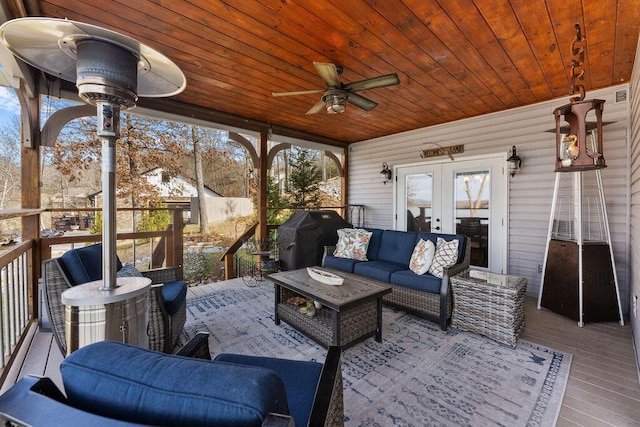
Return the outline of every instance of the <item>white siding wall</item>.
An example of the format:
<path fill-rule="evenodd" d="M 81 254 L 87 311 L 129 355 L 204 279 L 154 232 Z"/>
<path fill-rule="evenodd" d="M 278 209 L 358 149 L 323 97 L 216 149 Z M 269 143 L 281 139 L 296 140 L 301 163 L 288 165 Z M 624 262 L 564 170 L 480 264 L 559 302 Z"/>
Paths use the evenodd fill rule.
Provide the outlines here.
<path fill-rule="evenodd" d="M 453 156 L 459 160 L 490 154 L 507 155 L 513 145 L 517 145 L 517 153 L 524 160 L 521 172 L 513 178 L 509 178 L 508 207 L 508 273 L 526 277 L 528 281 L 528 295 L 538 295 L 541 276 L 537 269 L 543 262 L 555 176 L 555 135 L 544 131 L 556 128 L 552 110 L 569 102 L 569 96 L 556 100 L 390 136 L 351 145 L 349 151 L 349 204 L 364 204 L 367 226 L 382 228 L 393 228 L 393 185 L 380 183 L 379 175 L 383 161 L 394 167 L 423 162 L 419 155 L 421 150 L 437 147 L 434 143 L 444 146 L 464 144 L 465 153 Z M 602 90 L 587 92 L 587 98 L 605 99 L 603 120 L 616 122 L 604 127 L 604 153 L 608 167 L 602 170 L 603 180 L 618 276 L 620 284 L 624 311 L 628 309 L 628 286 L 629 226 L 628 222 L 629 196 L 628 140 L 627 135 L 629 102 L 615 102 L 615 91 L 628 91 L 628 84 Z"/>
<path fill-rule="evenodd" d="M 636 297 L 640 298 L 640 44 L 636 53 L 633 73 L 630 84 L 631 106 L 631 147 L 630 151 L 631 163 L 631 174 L 630 197 L 631 202 L 630 213 L 630 220 L 631 224 L 630 237 L 631 241 L 630 248 L 631 257 L 630 290 L 630 298 Z M 640 341 L 640 317 L 635 317 L 631 309 L 631 323 L 636 349 L 636 355 L 638 359 L 638 366 L 640 366 L 640 348 L 638 348 Z"/>

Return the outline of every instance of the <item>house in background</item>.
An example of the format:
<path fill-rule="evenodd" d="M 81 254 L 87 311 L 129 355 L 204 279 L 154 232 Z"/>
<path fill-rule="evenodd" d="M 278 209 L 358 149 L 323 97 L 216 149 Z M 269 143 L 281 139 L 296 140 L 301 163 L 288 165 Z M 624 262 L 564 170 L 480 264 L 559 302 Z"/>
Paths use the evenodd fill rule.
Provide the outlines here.
<path fill-rule="evenodd" d="M 185 222 L 196 224 L 199 223 L 199 212 L 197 191 L 195 183 L 192 179 L 182 176 L 172 176 L 159 166 L 144 173 L 146 180 L 157 189 L 159 196 L 168 207 L 183 209 L 183 218 Z M 209 224 L 234 218 L 254 214 L 254 207 L 251 199 L 238 197 L 224 197 L 205 186 L 205 197 Z M 87 196 L 92 200 L 92 205 L 97 208 L 102 206 L 101 196 L 102 191 Z M 121 206 L 128 205 L 123 201 Z"/>

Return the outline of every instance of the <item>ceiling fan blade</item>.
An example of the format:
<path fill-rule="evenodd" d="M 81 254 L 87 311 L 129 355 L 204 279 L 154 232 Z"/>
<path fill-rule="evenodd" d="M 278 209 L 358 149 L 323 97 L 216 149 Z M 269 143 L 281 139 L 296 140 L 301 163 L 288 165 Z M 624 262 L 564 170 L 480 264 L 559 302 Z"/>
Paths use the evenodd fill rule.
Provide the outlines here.
<path fill-rule="evenodd" d="M 354 93 L 350 93 L 348 97 L 348 102 L 366 111 L 370 111 L 379 104 L 371 100 L 360 95 Z"/>
<path fill-rule="evenodd" d="M 344 85 L 344 89 L 348 91 L 353 92 L 395 85 L 400 83 L 399 79 L 396 73 L 385 75 L 350 83 Z"/>
<path fill-rule="evenodd" d="M 326 105 L 325 101 L 322 99 L 319 101 L 305 113 L 307 115 L 320 113 L 323 109 L 325 109 Z"/>
<path fill-rule="evenodd" d="M 272 93 L 272 96 L 276 97 L 285 96 L 292 96 L 296 95 L 313 94 L 322 93 L 326 91 L 323 89 L 319 89 L 317 90 L 304 90 L 300 91 L 280 92 L 276 92 Z"/>
<path fill-rule="evenodd" d="M 327 88 L 340 88 L 339 75 L 337 69 L 335 65 L 331 63 L 313 62 L 316 69 L 326 84 Z"/>

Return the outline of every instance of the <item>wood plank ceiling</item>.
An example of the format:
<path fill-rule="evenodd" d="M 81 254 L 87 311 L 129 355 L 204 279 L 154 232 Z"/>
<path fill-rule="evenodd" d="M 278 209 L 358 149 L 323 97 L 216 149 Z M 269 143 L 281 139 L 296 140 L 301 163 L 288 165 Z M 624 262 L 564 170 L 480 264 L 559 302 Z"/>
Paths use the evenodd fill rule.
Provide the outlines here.
<path fill-rule="evenodd" d="M 579 23 L 587 39 L 584 85 L 588 91 L 629 81 L 639 34 L 640 2 L 636 0 L 451 0 L 184 0 L 42 0 L 9 1 L 17 18 L 19 5 L 31 16 L 66 18 L 97 25 L 129 35 L 161 51 L 179 65 L 187 77 L 187 89 L 173 100 L 350 143 L 539 102 L 557 97 L 570 96 L 570 47 L 575 35 L 574 24 Z M 400 77 L 400 85 L 358 92 L 380 104 L 368 113 L 349 104 L 345 113 L 338 115 L 304 113 L 321 98 L 322 93 L 274 98 L 271 94 L 275 92 L 325 88 L 312 62 L 331 62 L 345 67 L 340 81 L 346 83 L 395 72 Z"/>

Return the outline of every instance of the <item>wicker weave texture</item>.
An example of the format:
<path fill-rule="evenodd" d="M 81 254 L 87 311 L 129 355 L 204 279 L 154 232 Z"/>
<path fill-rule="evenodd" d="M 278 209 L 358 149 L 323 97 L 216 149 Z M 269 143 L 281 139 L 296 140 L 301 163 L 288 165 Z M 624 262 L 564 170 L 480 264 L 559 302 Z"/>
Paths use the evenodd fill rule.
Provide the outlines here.
<path fill-rule="evenodd" d="M 527 283 L 526 279 L 519 278 L 515 287 L 490 286 L 485 283 L 479 284 L 476 280 L 460 276 L 456 276 L 451 279 L 455 303 L 453 312 L 452 325 L 460 329 L 477 333 L 488 337 L 505 344 L 515 347 L 517 342 L 517 338 L 525 327 L 524 306 L 524 300 Z"/>
<path fill-rule="evenodd" d="M 383 297 L 384 302 L 388 303 L 434 321 L 439 321 L 440 311 L 440 294 L 436 294 L 401 286 L 392 285 L 392 292 Z M 447 294 L 447 318 L 451 318 L 452 312 L 453 300 L 450 291 Z"/>
<path fill-rule="evenodd" d="M 364 303 L 340 312 L 339 330 L 340 334 L 339 342 L 334 342 L 333 311 L 326 307 L 319 309 L 314 317 L 307 316 L 299 311 L 297 307 L 287 304 L 285 300 L 298 294 L 281 286 L 281 302 L 278 306 L 278 313 L 281 319 L 319 343 L 325 346 L 333 345 L 346 346 L 364 337 L 375 335 L 377 328 L 377 304 L 375 300 Z"/>
<path fill-rule="evenodd" d="M 338 367 L 330 400 L 330 404 L 324 426 L 329 427 L 344 426 L 344 411 L 343 388 L 343 383 L 341 369 L 341 363 Z"/>

